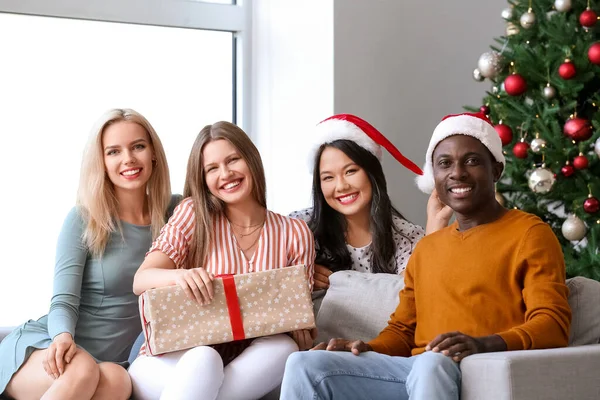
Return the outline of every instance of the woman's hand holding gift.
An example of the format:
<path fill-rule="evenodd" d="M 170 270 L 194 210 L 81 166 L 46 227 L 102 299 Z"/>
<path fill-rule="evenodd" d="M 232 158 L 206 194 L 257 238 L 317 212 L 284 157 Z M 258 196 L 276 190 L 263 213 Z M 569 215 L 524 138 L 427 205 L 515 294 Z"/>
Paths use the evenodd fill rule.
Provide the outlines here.
<path fill-rule="evenodd" d="M 190 299 L 198 302 L 199 304 L 204 305 L 210 304 L 214 296 L 213 282 L 214 278 L 214 274 L 208 272 L 203 268 L 193 268 L 191 269 L 178 269 L 178 274 L 175 280 L 176 284 L 179 285 Z"/>

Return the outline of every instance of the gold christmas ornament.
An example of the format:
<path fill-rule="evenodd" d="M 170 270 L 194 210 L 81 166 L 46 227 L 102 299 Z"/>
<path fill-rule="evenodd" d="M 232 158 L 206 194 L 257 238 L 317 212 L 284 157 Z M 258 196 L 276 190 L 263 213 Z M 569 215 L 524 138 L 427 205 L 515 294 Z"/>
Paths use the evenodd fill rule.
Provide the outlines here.
<path fill-rule="evenodd" d="M 517 25 L 511 22 L 508 22 L 506 28 L 506 35 L 509 36 L 515 35 L 519 33 L 520 29 L 519 28 Z"/>
<path fill-rule="evenodd" d="M 585 237 L 587 230 L 584 222 L 579 218 L 575 215 L 571 214 L 563 223 L 561 229 L 563 236 L 568 240 L 573 241 L 577 241 L 581 240 Z"/>

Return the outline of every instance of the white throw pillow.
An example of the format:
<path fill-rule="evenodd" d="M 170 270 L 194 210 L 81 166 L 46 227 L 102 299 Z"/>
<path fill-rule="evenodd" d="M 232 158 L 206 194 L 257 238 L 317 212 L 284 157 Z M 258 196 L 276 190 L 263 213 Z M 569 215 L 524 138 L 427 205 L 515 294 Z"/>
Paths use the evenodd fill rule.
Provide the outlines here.
<path fill-rule="evenodd" d="M 318 337 L 316 342 L 326 342 L 332 338 L 360 339 L 364 341 L 370 340 L 377 336 L 382 329 L 386 327 L 390 317 L 398 305 L 400 291 L 404 286 L 403 277 L 397 275 L 380 273 L 376 274 L 353 271 L 339 271 L 329 276 L 330 286 L 322 300 L 317 316 Z"/>

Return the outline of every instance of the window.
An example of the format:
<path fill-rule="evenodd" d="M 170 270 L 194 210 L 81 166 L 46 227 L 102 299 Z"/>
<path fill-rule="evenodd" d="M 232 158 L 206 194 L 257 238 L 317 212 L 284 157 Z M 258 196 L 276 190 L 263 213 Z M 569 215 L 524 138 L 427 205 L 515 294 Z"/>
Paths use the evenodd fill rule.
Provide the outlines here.
<path fill-rule="evenodd" d="M 4 305 L 0 314 L 0 325 L 15 325 L 47 313 L 52 291 L 55 245 L 64 217 L 75 201 L 82 151 L 93 123 L 107 109 L 117 107 L 133 108 L 147 117 L 160 136 L 168 156 L 173 192 L 182 193 L 187 159 L 193 141 L 202 127 L 218 120 L 240 121 L 243 90 L 239 86 L 244 77 L 235 74 L 241 68 L 235 64 L 239 50 L 239 13 L 235 6 L 188 3 L 183 9 L 178 1 L 172 13 L 162 13 L 158 10 L 146 10 L 147 25 L 129 14 L 137 0 L 123 0 L 115 12 L 96 0 L 89 0 L 89 7 L 82 11 L 69 4 L 77 1 L 54 1 L 54 9 L 40 1 L 2 5 L 0 11 L 45 15 L 41 16 L 0 13 L 0 37 L 11 39 L 0 41 L 0 51 L 3 61 L 0 65 L 0 131 L 3 137 L 3 153 L 0 164 L 4 195 L 0 197 L 0 207 L 4 210 L 3 227 L 0 234 L 0 249 L 4 255 L 0 275 L 0 303 Z M 190 22 L 202 10 L 221 17 L 211 19 L 210 23 Z M 95 21 L 89 19 L 106 19 L 114 22 Z M 79 18 L 55 18 L 47 15 Z"/>

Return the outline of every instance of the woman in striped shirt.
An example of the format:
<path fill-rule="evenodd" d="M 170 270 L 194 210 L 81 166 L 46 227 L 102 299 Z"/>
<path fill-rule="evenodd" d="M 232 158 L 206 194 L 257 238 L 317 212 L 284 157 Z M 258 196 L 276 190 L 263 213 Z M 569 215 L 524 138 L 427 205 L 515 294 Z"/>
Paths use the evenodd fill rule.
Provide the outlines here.
<path fill-rule="evenodd" d="M 175 210 L 174 214 L 156 239 L 134 279 L 134 293 L 139 294 L 148 289 L 170 285 L 179 285 L 189 297 L 204 305 L 210 303 L 213 295 L 212 281 L 215 275 L 247 273 L 301 264 L 306 265 L 311 287 L 315 254 L 313 235 L 304 221 L 279 215 L 266 209 L 266 189 L 263 165 L 258 151 L 247 135 L 239 127 L 227 122 L 219 122 L 202 129 L 193 146 L 188 163 L 184 195 L 185 199 Z M 314 332 L 303 330 L 287 335 L 277 335 L 216 346 L 204 346 L 154 357 L 142 355 L 135 360 L 129 370 L 133 384 L 134 397 L 141 399 L 186 399 L 201 396 L 205 399 L 247 399 L 260 398 L 275 388 L 281 381 L 287 356 L 296 350 L 311 348 Z"/>

